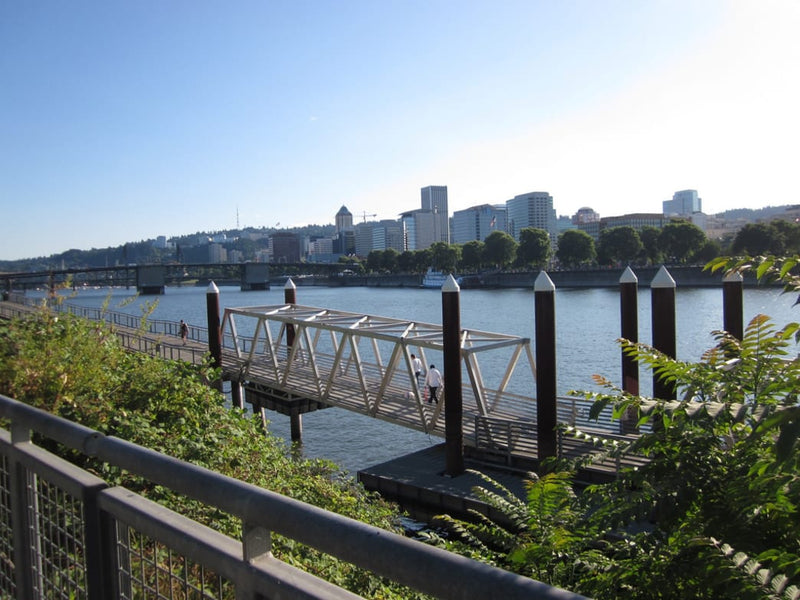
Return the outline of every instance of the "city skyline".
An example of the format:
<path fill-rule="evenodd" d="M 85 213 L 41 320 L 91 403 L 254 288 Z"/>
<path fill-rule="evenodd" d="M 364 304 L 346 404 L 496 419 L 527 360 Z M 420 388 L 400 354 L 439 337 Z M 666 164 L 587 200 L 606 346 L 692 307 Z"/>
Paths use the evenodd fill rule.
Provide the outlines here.
<path fill-rule="evenodd" d="M 390 219 L 418 206 L 421 187 L 440 185 L 448 187 L 449 214 L 474 206 L 501 203 L 529 191 L 548 191 L 558 215 L 572 215 L 585 205 L 604 215 L 659 211 L 676 190 L 698 189 L 706 212 L 798 203 L 794 171 L 795 141 L 800 135 L 800 84 L 792 74 L 800 60 L 800 5 L 792 0 L 676 2 L 571 1 L 559 3 L 513 1 L 460 3 L 384 2 L 237 3 L 223 7 L 207 2 L 113 4 L 84 0 L 68 4 L 45 0 L 35 3 L 6 3 L 0 6 L 0 202 L 6 225 L 0 246 L 0 260 L 46 256 L 74 248 L 105 248 L 170 232 L 178 237 L 200 231 L 332 223 L 336 208 L 346 204 L 357 220 L 363 212 Z"/>

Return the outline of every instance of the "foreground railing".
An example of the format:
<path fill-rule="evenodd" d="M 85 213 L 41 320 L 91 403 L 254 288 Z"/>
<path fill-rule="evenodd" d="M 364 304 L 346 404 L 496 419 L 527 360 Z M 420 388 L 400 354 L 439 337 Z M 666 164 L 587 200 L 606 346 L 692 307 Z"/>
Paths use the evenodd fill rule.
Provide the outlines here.
<path fill-rule="evenodd" d="M 187 598 L 356 598 L 352 594 L 278 560 L 269 552 L 273 532 L 438 598 L 575 598 L 579 596 L 406 538 L 294 500 L 95 431 L 0 395 L 0 416 L 10 427 L 0 431 L 0 560 L 0 597 L 30 599 Z M 114 487 L 37 446 L 48 439 L 109 465 L 114 465 L 242 520 L 242 540 L 234 540 L 120 487 Z"/>

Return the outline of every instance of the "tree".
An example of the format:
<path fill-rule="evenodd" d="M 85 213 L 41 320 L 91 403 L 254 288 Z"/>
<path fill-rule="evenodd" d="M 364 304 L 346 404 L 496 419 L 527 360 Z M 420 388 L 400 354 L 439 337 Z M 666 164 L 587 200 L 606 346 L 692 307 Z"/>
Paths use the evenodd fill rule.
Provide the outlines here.
<path fill-rule="evenodd" d="M 381 252 L 381 263 L 383 270 L 389 273 L 397 272 L 399 252 L 393 248 L 387 248 Z"/>
<path fill-rule="evenodd" d="M 685 263 L 690 256 L 695 252 L 700 249 L 707 238 L 704 232 L 695 225 L 685 221 L 675 221 L 666 225 L 661 231 L 659 238 L 659 246 L 663 251 L 666 257 L 678 263 Z"/>
<path fill-rule="evenodd" d="M 532 265 L 540 268 L 546 264 L 550 257 L 552 252 L 549 233 L 544 230 L 536 228 L 523 228 L 520 232 L 520 241 L 517 250 L 517 262 L 522 266 Z"/>
<path fill-rule="evenodd" d="M 432 266 L 436 269 L 445 272 L 454 272 L 460 256 L 459 247 L 442 242 L 435 242 L 430 246 L 430 250 L 432 259 Z"/>
<path fill-rule="evenodd" d="M 399 254 L 398 261 L 398 267 L 401 272 L 414 272 L 416 269 L 414 252 L 407 250 Z"/>
<path fill-rule="evenodd" d="M 568 268 L 575 268 L 593 262 L 596 257 L 596 253 L 594 241 L 590 235 L 584 231 L 576 229 L 572 229 L 563 232 L 558 239 L 558 249 L 556 255 L 561 264 Z"/>
<path fill-rule="evenodd" d="M 613 262 L 625 263 L 634 261 L 641 251 L 643 247 L 642 243 L 635 229 L 629 226 L 621 226 L 605 229 L 600 232 L 598 253 L 602 255 Z"/>
<path fill-rule="evenodd" d="M 784 242 L 784 251 L 776 254 L 796 254 L 800 253 L 800 225 L 796 222 L 791 222 L 781 219 L 777 219 L 770 222 L 770 226 L 781 235 Z"/>
<path fill-rule="evenodd" d="M 771 254 L 781 254 L 785 247 L 784 235 L 777 229 L 769 224 L 763 223 L 748 223 L 737 232 L 732 245 L 732 252 L 736 254 L 748 254 L 752 255 Z"/>
<path fill-rule="evenodd" d="M 463 271 L 475 271 L 479 270 L 482 264 L 484 249 L 484 243 L 477 240 L 473 240 L 466 243 L 462 246 L 461 267 Z"/>
<path fill-rule="evenodd" d="M 383 258 L 381 250 L 371 250 L 367 256 L 366 264 L 369 272 L 373 273 L 377 273 L 382 269 L 383 263 Z"/>
<path fill-rule="evenodd" d="M 693 253 L 692 258 L 693 262 L 698 262 L 707 263 L 720 255 L 721 251 L 719 241 L 706 239 L 705 241 L 697 251 Z"/>
<path fill-rule="evenodd" d="M 492 264 L 501 269 L 504 268 L 514 260 L 517 250 L 518 243 L 508 233 L 500 231 L 494 231 L 487 236 L 484 242 L 484 263 Z"/>
<path fill-rule="evenodd" d="M 646 263 L 655 264 L 661 262 L 661 251 L 659 244 L 660 229 L 652 226 L 643 226 L 638 233 L 643 245 L 643 249 L 640 255 Z"/>

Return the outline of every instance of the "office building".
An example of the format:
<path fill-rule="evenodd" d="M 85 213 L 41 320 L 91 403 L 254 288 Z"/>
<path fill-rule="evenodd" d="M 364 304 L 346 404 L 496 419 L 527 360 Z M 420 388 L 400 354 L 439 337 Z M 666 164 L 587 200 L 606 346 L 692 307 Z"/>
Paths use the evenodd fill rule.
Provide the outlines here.
<path fill-rule="evenodd" d="M 696 190 L 682 190 L 674 193 L 672 200 L 663 201 L 663 214 L 666 216 L 690 216 L 695 213 L 702 212 L 702 202 L 698 195 Z"/>
<path fill-rule="evenodd" d="M 433 241 L 441 241 L 450 244 L 448 201 L 447 186 L 428 186 L 421 189 L 421 209 L 424 211 L 429 211 L 440 216 L 436 221 L 436 228 Z"/>
<path fill-rule="evenodd" d="M 557 222 L 556 213 L 553 207 L 553 198 L 548 192 L 532 192 L 516 196 L 506 202 L 508 225 L 508 232 L 519 242 L 520 230 L 527 228 L 545 229 L 549 234 L 553 244 L 557 237 Z"/>
<path fill-rule="evenodd" d="M 453 212 L 451 231 L 451 243 L 462 244 L 472 241 L 483 241 L 492 231 L 507 231 L 507 208 L 503 205 L 494 205 L 485 204 Z"/>

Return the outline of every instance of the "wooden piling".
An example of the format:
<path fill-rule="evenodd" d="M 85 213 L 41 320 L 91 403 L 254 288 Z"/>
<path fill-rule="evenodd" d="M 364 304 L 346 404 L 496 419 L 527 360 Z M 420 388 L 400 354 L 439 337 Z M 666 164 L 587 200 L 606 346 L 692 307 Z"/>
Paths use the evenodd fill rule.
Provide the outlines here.
<path fill-rule="evenodd" d="M 743 340 L 744 330 L 743 293 L 743 276 L 738 272 L 730 272 L 723 280 L 723 329 L 739 340 Z"/>
<path fill-rule="evenodd" d="M 534 282 L 535 310 L 535 336 L 537 399 L 537 439 L 539 460 L 558 455 L 556 426 L 557 422 L 556 347 L 555 324 L 555 286 L 546 272 L 542 271 Z"/>
<path fill-rule="evenodd" d="M 621 337 L 634 343 L 638 343 L 638 279 L 630 267 L 627 267 L 620 279 L 620 309 Z M 639 367 L 637 361 L 622 351 L 621 356 L 622 384 L 623 390 L 632 395 L 639 396 Z M 620 427 L 621 433 L 628 433 L 636 431 L 637 416 L 634 411 L 628 411 L 620 420 Z"/>
<path fill-rule="evenodd" d="M 220 320 L 220 310 L 219 289 L 212 280 L 207 289 L 206 297 L 207 303 L 207 317 L 209 345 L 209 350 L 212 361 L 212 366 L 216 369 L 221 369 L 222 359 L 221 343 Z M 212 382 L 212 386 L 222 392 L 222 382 L 221 377 Z"/>
<path fill-rule="evenodd" d="M 460 475 L 465 471 L 462 424 L 463 412 L 461 356 L 460 293 L 460 289 L 455 279 L 450 274 L 441 289 L 442 297 L 443 348 L 445 393 L 445 445 L 446 463 L 445 474 L 452 477 Z"/>
<path fill-rule="evenodd" d="M 663 265 L 657 273 L 651 283 L 652 316 L 652 325 L 653 347 L 671 358 L 676 358 L 676 329 L 675 298 L 676 283 Z M 665 381 L 654 373 L 653 378 L 653 394 L 654 398 L 666 400 L 676 399 L 677 393 L 674 383 Z"/>
<path fill-rule="evenodd" d="M 296 411 L 292 411 L 290 415 L 290 434 L 292 442 L 302 442 L 302 415 Z M 284 287 L 284 300 L 285 304 L 296 304 L 296 286 L 290 277 L 288 278 Z M 290 353 L 295 340 L 295 329 L 293 324 L 287 324 L 286 329 L 286 338 L 287 354 Z"/>

